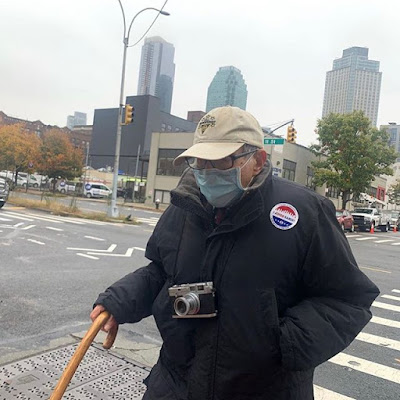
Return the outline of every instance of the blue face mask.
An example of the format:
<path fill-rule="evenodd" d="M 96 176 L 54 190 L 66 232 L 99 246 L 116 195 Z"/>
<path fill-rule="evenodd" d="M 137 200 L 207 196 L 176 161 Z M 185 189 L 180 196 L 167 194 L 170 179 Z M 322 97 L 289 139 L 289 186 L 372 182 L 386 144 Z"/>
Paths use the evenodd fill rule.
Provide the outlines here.
<path fill-rule="evenodd" d="M 228 207 L 241 197 L 246 190 L 241 183 L 241 169 L 252 158 L 250 157 L 242 167 L 237 167 L 225 170 L 214 169 L 208 169 L 194 170 L 194 175 L 201 192 L 213 207 L 222 208 Z"/>

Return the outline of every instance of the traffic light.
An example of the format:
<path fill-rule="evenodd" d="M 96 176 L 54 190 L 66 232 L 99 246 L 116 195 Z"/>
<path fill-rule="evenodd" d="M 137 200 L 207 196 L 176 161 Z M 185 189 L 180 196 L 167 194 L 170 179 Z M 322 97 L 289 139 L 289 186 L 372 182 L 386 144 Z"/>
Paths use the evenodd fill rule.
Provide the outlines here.
<path fill-rule="evenodd" d="M 297 132 L 295 128 L 291 125 L 292 126 L 288 126 L 287 131 L 287 142 L 292 143 L 296 143 Z"/>
<path fill-rule="evenodd" d="M 134 114 L 134 107 L 129 104 L 126 104 L 125 109 L 125 116 L 124 125 L 129 124 L 133 122 Z"/>

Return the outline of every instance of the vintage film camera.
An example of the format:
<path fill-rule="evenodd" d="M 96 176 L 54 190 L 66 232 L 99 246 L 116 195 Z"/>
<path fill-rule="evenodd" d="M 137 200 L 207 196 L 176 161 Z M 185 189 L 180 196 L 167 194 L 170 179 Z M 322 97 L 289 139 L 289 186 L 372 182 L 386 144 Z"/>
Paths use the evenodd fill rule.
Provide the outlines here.
<path fill-rule="evenodd" d="M 215 290 L 213 286 L 213 282 L 205 282 L 203 283 L 196 283 L 177 285 L 172 286 L 168 290 L 174 313 L 172 317 L 175 318 L 211 318 L 217 316 L 217 311 L 215 305 Z"/>

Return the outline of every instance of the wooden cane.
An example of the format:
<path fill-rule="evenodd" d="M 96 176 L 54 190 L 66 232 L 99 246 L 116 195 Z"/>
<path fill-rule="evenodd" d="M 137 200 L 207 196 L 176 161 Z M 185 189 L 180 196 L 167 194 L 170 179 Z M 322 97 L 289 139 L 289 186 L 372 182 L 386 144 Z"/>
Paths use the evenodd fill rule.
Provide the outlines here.
<path fill-rule="evenodd" d="M 71 359 L 60 378 L 49 400 L 61 400 L 63 395 L 75 372 L 91 344 L 101 328 L 105 325 L 110 316 L 109 312 L 104 311 L 97 317 L 81 341 Z M 113 345 L 117 334 L 118 328 L 109 332 L 103 344 L 103 348 L 108 349 Z"/>

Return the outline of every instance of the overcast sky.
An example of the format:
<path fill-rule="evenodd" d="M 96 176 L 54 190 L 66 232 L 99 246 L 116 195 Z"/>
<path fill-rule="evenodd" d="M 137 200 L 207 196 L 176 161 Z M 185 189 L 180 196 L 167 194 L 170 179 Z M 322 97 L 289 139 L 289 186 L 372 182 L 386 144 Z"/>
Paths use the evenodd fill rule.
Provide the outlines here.
<path fill-rule="evenodd" d="M 159 18 L 147 36 L 160 36 L 175 46 L 176 72 L 171 114 L 186 118 L 187 110 L 205 110 L 208 86 L 220 66 L 233 65 L 241 70 L 248 88 L 247 110 L 259 120 L 262 126 L 268 126 L 293 118 L 298 132 L 298 143 L 308 145 L 316 140 L 314 132 L 317 119 L 321 116 L 326 71 L 331 70 L 333 59 L 341 57 L 343 49 L 354 46 L 369 47 L 369 59 L 380 61 L 380 69 L 383 73 L 378 124 L 394 121 L 400 122 L 399 96 L 400 92 L 400 33 L 399 26 L 400 2 L 396 0 L 337 0 L 333 1 L 313 0 L 200 0 L 169 0 L 165 8 L 172 15 Z M 11 116 L 65 126 L 67 115 L 79 111 L 88 113 L 88 124 L 92 123 L 94 109 L 118 107 L 121 74 L 123 25 L 118 0 L 0 0 L 0 110 Z M 128 50 L 125 95 L 136 95 L 142 42 Z M 123 0 L 128 23 L 133 15 L 144 7 L 161 7 L 165 0 Z M 146 11 L 135 20 L 130 40 L 131 44 L 141 37 L 155 16 L 154 11 Z M 286 134 L 284 129 L 276 134 Z"/>

